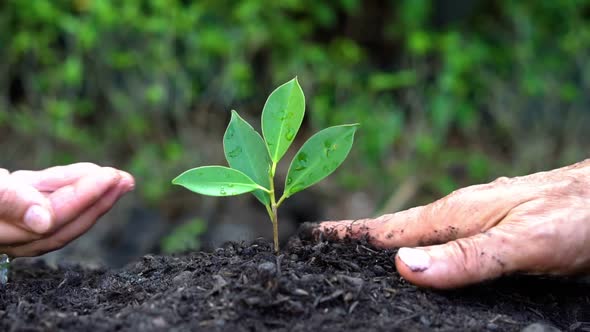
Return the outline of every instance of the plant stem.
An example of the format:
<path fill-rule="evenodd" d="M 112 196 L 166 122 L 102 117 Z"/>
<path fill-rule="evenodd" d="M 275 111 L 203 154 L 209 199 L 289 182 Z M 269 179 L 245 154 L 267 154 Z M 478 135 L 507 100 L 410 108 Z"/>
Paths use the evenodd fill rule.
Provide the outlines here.
<path fill-rule="evenodd" d="M 267 205 L 267 210 L 271 219 L 273 227 L 273 236 L 274 250 L 278 255 L 279 250 L 278 227 L 278 205 L 276 201 L 274 181 L 274 177 L 276 169 L 276 162 L 272 162 L 271 170 L 269 174 L 270 178 L 270 194 L 269 192 L 270 200 L 270 209 Z"/>
<path fill-rule="evenodd" d="M 279 249 L 278 228 L 278 219 L 277 206 L 273 204 L 272 211 L 272 216 L 273 232 L 274 250 L 277 255 L 279 253 Z"/>
<path fill-rule="evenodd" d="M 286 195 L 285 197 L 284 193 L 279 200 L 276 205 L 277 205 L 277 209 L 280 206 L 287 197 Z"/>

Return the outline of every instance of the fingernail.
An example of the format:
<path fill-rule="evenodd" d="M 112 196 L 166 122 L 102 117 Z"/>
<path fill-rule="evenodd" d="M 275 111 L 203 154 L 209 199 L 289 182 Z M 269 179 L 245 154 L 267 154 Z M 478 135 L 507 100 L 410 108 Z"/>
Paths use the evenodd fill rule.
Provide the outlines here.
<path fill-rule="evenodd" d="M 124 186 L 124 192 L 128 192 L 134 190 L 135 186 L 135 181 L 133 177 L 133 176 L 128 173 L 123 171 L 119 171 L 119 175 L 121 176 L 120 184 L 121 182 Z"/>
<path fill-rule="evenodd" d="M 111 168 L 105 167 L 104 175 L 104 180 L 108 182 L 115 181 L 116 179 L 116 181 L 120 180 L 121 176 L 117 171 Z"/>
<path fill-rule="evenodd" d="M 24 223 L 32 230 L 37 233 L 43 233 L 49 229 L 51 220 L 51 215 L 48 210 L 38 205 L 34 205 L 29 208 L 25 214 L 24 219 Z"/>
<path fill-rule="evenodd" d="M 429 268 L 430 264 L 430 257 L 424 250 L 409 248 L 400 248 L 397 254 L 400 260 L 413 272 L 420 272 L 424 271 Z"/>

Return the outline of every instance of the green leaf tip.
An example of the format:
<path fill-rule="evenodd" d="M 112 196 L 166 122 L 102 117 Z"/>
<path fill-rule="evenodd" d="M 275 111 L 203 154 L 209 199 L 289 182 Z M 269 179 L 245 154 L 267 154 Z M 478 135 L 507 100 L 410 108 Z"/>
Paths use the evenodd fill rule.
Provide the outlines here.
<path fill-rule="evenodd" d="M 282 158 L 291 144 L 300 128 L 305 112 L 305 96 L 296 77 L 276 88 L 272 93 L 271 93 L 266 102 L 263 109 L 261 123 L 263 135 L 271 160 L 276 164 Z"/>

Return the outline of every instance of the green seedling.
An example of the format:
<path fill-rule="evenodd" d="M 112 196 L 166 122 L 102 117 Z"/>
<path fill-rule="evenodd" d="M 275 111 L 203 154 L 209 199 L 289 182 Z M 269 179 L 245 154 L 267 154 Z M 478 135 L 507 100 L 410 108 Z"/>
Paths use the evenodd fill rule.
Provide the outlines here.
<path fill-rule="evenodd" d="M 179 175 L 171 182 L 200 194 L 212 196 L 230 196 L 251 192 L 267 209 L 273 228 L 274 251 L 279 252 L 278 233 L 278 209 L 286 199 L 320 181 L 336 170 L 346 158 L 351 149 L 358 124 L 352 124 L 329 127 L 313 135 L 299 150 L 290 164 L 283 193 L 279 198 L 275 189 L 275 177 L 277 165 L 292 143 L 301 125 L 305 110 L 305 97 L 298 82 L 295 78 L 280 86 L 270 94 L 264 106 L 261 121 L 263 137 L 234 110 L 223 138 L 225 156 L 230 167 L 220 166 L 206 166 L 194 168 Z"/>

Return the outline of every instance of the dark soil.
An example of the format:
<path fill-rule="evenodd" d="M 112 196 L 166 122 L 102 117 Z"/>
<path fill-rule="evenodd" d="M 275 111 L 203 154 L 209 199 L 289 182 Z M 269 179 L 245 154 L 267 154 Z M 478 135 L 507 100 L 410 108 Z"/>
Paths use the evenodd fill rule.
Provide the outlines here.
<path fill-rule="evenodd" d="M 121 270 L 90 270 L 75 266 L 48 267 L 44 262 L 13 264 L 9 284 L 0 291 L 0 331 L 180 331 L 195 330 L 228 331 L 343 331 L 348 330 L 371 331 L 518 331 L 536 321 L 566 330 L 590 330 L 590 285 L 580 281 L 514 277 L 458 291 L 440 292 L 419 289 L 407 283 L 396 273 L 393 263 L 394 251 L 377 251 L 362 242 L 332 243 L 315 243 L 294 239 L 278 258 L 273 254 L 269 243 L 261 239 L 250 245 L 230 243 L 211 253 L 193 253 L 177 256 L 147 256 Z"/>

